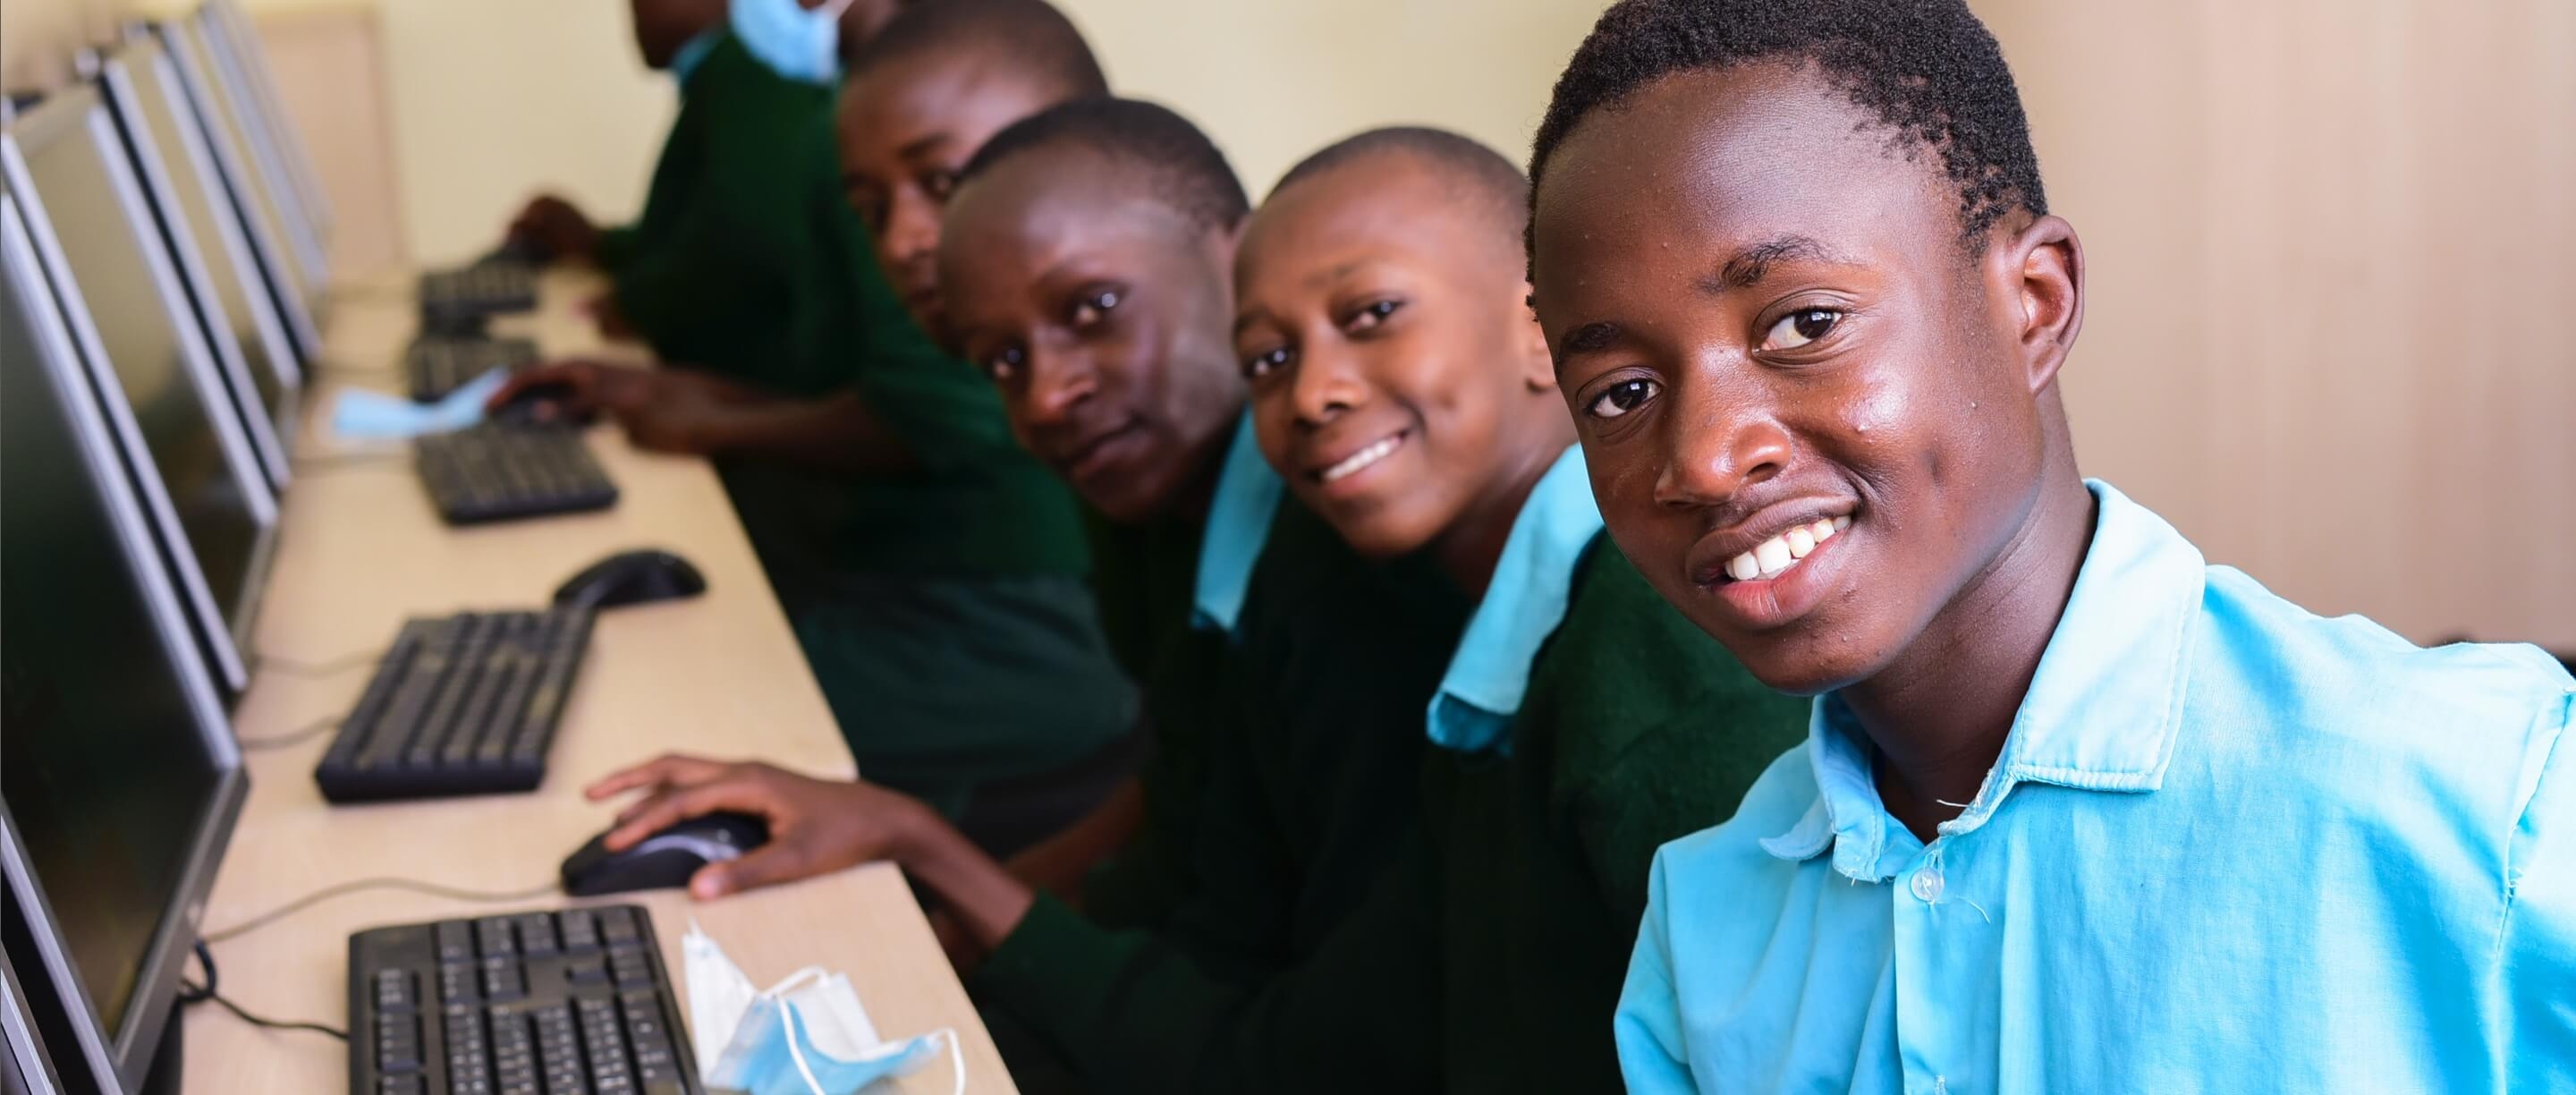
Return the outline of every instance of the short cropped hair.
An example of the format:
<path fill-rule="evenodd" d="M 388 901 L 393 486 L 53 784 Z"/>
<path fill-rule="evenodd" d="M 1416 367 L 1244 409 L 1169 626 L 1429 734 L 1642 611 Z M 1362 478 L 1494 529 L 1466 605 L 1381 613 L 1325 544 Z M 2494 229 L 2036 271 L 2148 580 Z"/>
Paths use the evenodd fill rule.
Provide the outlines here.
<path fill-rule="evenodd" d="M 1686 71 L 1725 69 L 1777 59 L 1809 63 L 1909 145 L 1936 152 L 1957 195 L 1962 235 L 1981 253 L 1985 231 L 2013 208 L 2046 214 L 2042 181 L 2017 88 L 1996 39 L 1961 0 L 1622 0 L 1604 12 L 1559 79 L 1534 143 L 1530 175 L 1542 179 L 1550 158 L 1577 125 L 1592 114 L 1615 108 L 1649 83 Z"/>
<path fill-rule="evenodd" d="M 853 80 L 870 70 L 890 63 L 965 46 L 1004 48 L 1015 65 L 1036 73 L 1075 96 L 1106 96 L 1109 84 L 1096 57 L 1076 26 L 1059 10 L 1044 0 L 925 0 L 907 5 L 849 60 L 848 75 Z"/>
<path fill-rule="evenodd" d="M 1092 154 L 1138 174 L 1152 189 L 1153 195 L 1196 227 L 1227 230 L 1241 223 L 1251 210 L 1247 195 L 1226 157 L 1196 125 L 1165 106 L 1138 100 L 1101 97 L 1068 102 L 1023 119 L 998 133 L 979 150 L 961 174 L 961 186 L 1014 159 L 1060 150 Z"/>
<path fill-rule="evenodd" d="M 1284 192 L 1297 184 L 1355 162 L 1385 154 L 1407 155 L 1440 173 L 1496 219 L 1496 225 L 1516 244 L 1522 239 L 1529 212 L 1530 181 L 1510 159 L 1479 141 L 1448 130 L 1415 125 L 1370 130 L 1345 138 L 1306 157 L 1283 175 L 1273 192 Z"/>

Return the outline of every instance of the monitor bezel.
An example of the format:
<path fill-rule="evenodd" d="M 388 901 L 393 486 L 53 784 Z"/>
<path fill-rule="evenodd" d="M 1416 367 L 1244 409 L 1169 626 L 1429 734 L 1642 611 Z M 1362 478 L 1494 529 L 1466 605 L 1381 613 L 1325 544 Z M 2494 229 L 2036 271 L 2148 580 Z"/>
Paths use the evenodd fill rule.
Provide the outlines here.
<path fill-rule="evenodd" d="M 149 527 L 94 391 L 94 377 L 85 377 L 64 302 L 42 269 L 39 224 L 19 200 L 27 196 L 19 178 L 0 194 L 0 260 L 14 268 L 13 280 L 33 320 L 40 358 L 81 448 L 83 470 L 106 504 L 128 571 L 142 590 L 158 635 L 216 769 L 217 784 L 151 945 L 138 969 L 136 986 L 116 1030 L 105 1031 L 66 949 L 5 802 L 0 809 L 0 858 L 57 996 L 69 1011 L 83 1058 L 122 1088 L 141 1086 L 172 1010 L 179 973 L 194 943 L 220 861 L 247 797 L 248 777 L 213 677 L 196 650 L 178 595 L 160 561 Z M 17 155 L 11 134 L 0 134 L 11 158 Z"/>
<path fill-rule="evenodd" d="M 140 95 L 123 57 L 110 57 L 103 62 L 96 82 L 153 218 L 199 324 L 199 330 L 232 396 L 232 403 L 274 492 L 282 493 L 292 480 L 287 441 L 257 388 L 196 237 L 184 204 L 178 199 L 178 183 L 164 163 L 149 121 L 141 115 Z M 296 396 L 293 384 L 281 389 L 291 409 Z M 237 256 L 225 256 L 238 272 Z M 128 50 L 153 48 L 138 44 Z"/>
<path fill-rule="evenodd" d="M 14 960 L 0 961 L 0 1042 L 6 1042 L 6 1063 L 12 1083 L 0 1082 L 0 1087 L 10 1091 L 23 1091 L 31 1095 L 55 1095 L 61 1088 L 57 1070 L 37 1030 L 31 1003 L 20 983 Z"/>
<path fill-rule="evenodd" d="M 160 529 L 168 563 L 179 574 L 196 607 L 201 637 L 214 657 L 228 696 L 247 689 L 250 639 L 276 545 L 279 523 L 276 503 L 234 416 L 221 412 L 218 403 L 229 399 L 200 340 L 166 254 L 149 243 L 159 237 L 123 156 L 115 151 L 118 139 L 94 88 L 73 86 L 21 114 L 0 138 L 0 171 L 5 173 L 38 264 L 90 377 L 90 385 L 124 447 L 129 473 L 141 488 Z M 156 282 L 154 289 L 179 337 L 183 366 L 209 414 L 229 469 L 239 482 L 259 530 L 250 556 L 237 618 L 228 618 L 214 597 L 129 404 L 122 385 L 46 212 L 41 191 L 34 184 L 22 148 L 82 137 L 73 128 L 88 128 L 88 139 L 104 142 L 98 150 L 123 212 Z"/>
<path fill-rule="evenodd" d="M 235 0 L 206 0 L 203 9 L 225 34 L 252 85 L 257 107 L 267 115 L 285 165 L 301 194 L 316 240 L 327 247 L 334 225 L 334 214 L 310 147 L 286 110 L 284 97 L 276 78 L 276 68 L 250 14 Z"/>
<path fill-rule="evenodd" d="M 213 76 L 223 85 L 225 103 L 233 110 L 249 143 L 254 169 L 262 173 L 273 199 L 278 203 L 290 246 L 296 249 L 306 275 L 308 306 L 319 309 L 331 276 L 328 257 L 299 186 L 286 163 L 270 119 L 255 101 L 257 94 L 241 58 L 216 15 L 207 7 L 181 19 L 196 36 L 214 65 Z"/>
<path fill-rule="evenodd" d="M 252 173 L 246 149 L 240 147 L 224 121 L 231 113 L 201 61 L 202 40 L 177 22 L 148 23 L 141 32 L 159 39 L 177 74 L 197 127 L 216 163 L 237 216 L 252 241 L 269 294 L 298 346 L 298 360 L 309 376 L 324 356 L 324 344 L 307 294 L 320 291 L 307 283 L 288 244 L 280 239 L 284 224 L 270 225 L 260 212 L 266 185 Z M 285 220 L 282 207 L 277 219 Z"/>

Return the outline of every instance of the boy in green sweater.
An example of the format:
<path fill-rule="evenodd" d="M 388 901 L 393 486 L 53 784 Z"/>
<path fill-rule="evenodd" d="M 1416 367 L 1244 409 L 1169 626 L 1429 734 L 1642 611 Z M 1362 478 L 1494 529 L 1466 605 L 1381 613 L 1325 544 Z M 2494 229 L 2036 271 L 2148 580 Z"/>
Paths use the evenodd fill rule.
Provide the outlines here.
<path fill-rule="evenodd" d="M 808 236 L 784 199 L 797 187 L 798 135 L 831 109 L 831 73 L 782 72 L 778 63 L 797 50 L 792 20 L 779 18 L 796 0 L 635 0 L 631 5 L 637 48 L 648 67 L 674 75 L 682 100 L 651 180 L 642 214 L 631 224 L 601 228 L 569 201 L 553 195 L 538 196 L 514 220 L 508 237 L 555 261 L 591 261 L 611 276 L 612 289 L 592 306 L 606 335 L 644 340 L 662 358 L 753 380 L 788 354 Z M 836 48 L 845 55 L 865 43 L 895 14 L 901 0 L 856 0 L 841 10 Z"/>
<path fill-rule="evenodd" d="M 1429 704 L 1430 737 L 1442 747 L 1427 769 L 1423 824 L 1367 903 L 1294 967 L 1260 979 L 1230 975 L 1177 953 L 1105 939 L 1039 904 L 1014 935 L 1039 946 L 1003 945 L 979 971 L 973 986 L 1042 1036 L 1100 1091 L 1288 1091 L 1329 1085 L 1377 1090 L 1554 1091 L 1610 1089 L 1618 1077 L 1605 1015 L 1616 1001 L 1654 847 L 1728 813 L 1746 785 L 1799 735 L 1799 705 L 1767 690 L 1669 608 L 1606 542 L 1518 270 L 1527 186 L 1511 164 L 1469 140 L 1433 130 L 1401 129 L 1367 133 L 1323 151 L 1289 173 L 1248 229 L 1238 260 L 1236 346 L 1250 380 L 1262 448 L 1297 496 L 1364 553 L 1428 542 L 1446 580 L 1480 600 Z"/>
<path fill-rule="evenodd" d="M 750 379 L 577 361 L 530 372 L 497 397 L 531 385 L 568 384 L 557 410 L 597 406 L 614 415 L 637 445 L 714 457 L 862 770 L 959 818 L 981 846 L 1007 852 L 1064 827 L 1110 792 L 1126 769 L 1135 699 L 1099 632 L 1078 511 L 1067 491 L 1013 443 L 999 400 L 975 371 L 936 348 L 896 300 L 843 193 L 840 146 L 893 138 L 858 126 L 830 127 L 819 113 L 789 143 L 804 153 L 782 176 L 794 184 L 770 212 L 778 223 L 804 225 L 791 352 Z M 953 8 L 941 3 L 910 10 L 890 24 L 850 68 L 845 119 L 877 95 L 897 95 L 938 66 L 898 67 Z M 985 83 L 957 105 L 1002 106 L 1024 113 L 1089 90 L 1054 77 L 1062 66 Z M 1036 52 L 1067 47 L 1089 66 L 1088 50 L 1064 23 L 1062 35 L 1025 34 L 1013 40 Z M 1046 20 L 1024 15 L 1018 27 L 1044 29 Z"/>
<path fill-rule="evenodd" d="M 1420 564 L 1388 584 L 1351 578 L 1363 597 L 1483 597 L 1464 633 L 1437 650 L 1443 665 L 1398 733 L 1417 735 L 1424 701 L 1443 754 L 1427 766 L 1423 832 L 1376 826 L 1401 857 L 1347 916 L 1256 963 L 1206 941 L 1188 912 L 1155 931 L 1115 930 L 994 870 L 937 850 L 885 802 L 834 802 L 784 773 L 673 768 L 624 782 L 660 789 L 618 839 L 699 809 L 754 809 L 839 833 L 797 842 L 794 862 L 741 863 L 706 880 L 713 891 L 885 855 L 922 877 L 988 955 L 971 983 L 989 1010 L 1016 1021 L 1100 1090 L 1290 1090 L 1329 1084 L 1391 1090 L 1593 1090 L 1617 1082 L 1605 1016 L 1616 997 L 1655 845 L 1725 815 L 1762 764 L 1797 738 L 1798 706 L 1765 690 L 1671 610 L 1599 538 L 1600 525 L 1517 271 L 1524 185 L 1509 163 L 1454 135 L 1403 129 L 1346 141 L 1291 174 L 1248 231 L 1239 260 L 1237 350 L 1252 381 L 1260 447 L 1306 506 L 1283 506 L 1269 549 L 1315 534 Z M 980 156 L 953 208 L 943 274 L 977 291 L 958 319 L 1004 386 L 1065 367 L 1078 341 L 1041 322 L 987 322 L 986 289 L 1029 295 L 1034 316 L 1110 312 L 1187 288 L 1152 276 L 1153 263 L 1104 263 L 1084 229 L 1117 224 L 1113 211 L 1163 199 L 1149 176 L 1111 172 L 1103 140 L 1022 139 L 1014 131 Z M 1259 903 L 1224 904 L 1241 872 L 1270 858 L 1269 847 L 1212 824 L 1201 847 L 1203 907 L 1255 920 Z M 1274 752 L 1256 756 L 1277 787 L 1350 811 L 1364 805 Z M 1330 631 L 1330 589 L 1275 609 Z M 1220 778 L 1202 808 L 1216 815 L 1246 797 Z M 1271 737 L 1259 726 L 1219 742 L 1246 751 Z M 1367 673 L 1347 664 L 1320 685 L 1344 688 Z M 1346 629 L 1322 642 L 1365 646 L 1369 633 Z M 1212 538 L 1202 573 L 1227 570 Z M 1041 131 L 1072 107 L 1023 124 Z M 1256 585 L 1253 620 L 1274 590 Z"/>

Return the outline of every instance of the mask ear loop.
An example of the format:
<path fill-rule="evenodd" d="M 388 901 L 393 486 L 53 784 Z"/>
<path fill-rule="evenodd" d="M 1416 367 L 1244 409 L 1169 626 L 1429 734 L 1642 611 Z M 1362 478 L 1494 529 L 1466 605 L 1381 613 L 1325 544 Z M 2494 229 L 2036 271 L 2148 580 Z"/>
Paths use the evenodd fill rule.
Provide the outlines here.
<path fill-rule="evenodd" d="M 812 1095 L 830 1095 L 820 1083 L 802 1051 L 803 1033 L 803 1024 L 800 1013 L 794 1004 L 783 999 L 776 1002 L 783 1010 L 787 1024 L 788 1042 L 791 1059 Z"/>
<path fill-rule="evenodd" d="M 961 1042 L 954 1027 L 946 1027 L 933 1032 L 932 1038 L 945 1040 L 953 1067 L 953 1095 L 964 1095 L 966 1088 L 966 1070 Z"/>

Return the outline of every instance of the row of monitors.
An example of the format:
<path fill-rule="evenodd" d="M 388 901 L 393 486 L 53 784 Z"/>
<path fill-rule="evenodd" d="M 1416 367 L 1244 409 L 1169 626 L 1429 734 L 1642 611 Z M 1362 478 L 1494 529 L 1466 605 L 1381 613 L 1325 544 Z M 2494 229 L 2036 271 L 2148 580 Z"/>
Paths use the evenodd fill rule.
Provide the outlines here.
<path fill-rule="evenodd" d="M 314 317 L 328 279 L 319 247 L 327 226 L 308 165 L 298 167 L 249 25 L 225 2 L 176 21 L 140 29 L 94 59 L 88 80 L 11 114 L 0 129 L 0 603 L 0 886 L 7 960 L 0 979 L 0 1078 L 24 1090 L 133 1090 L 143 1085 L 163 1036 L 208 891 L 248 787 L 226 707 L 248 685 L 249 634 L 275 542 L 304 381 L 321 353 Z"/>

